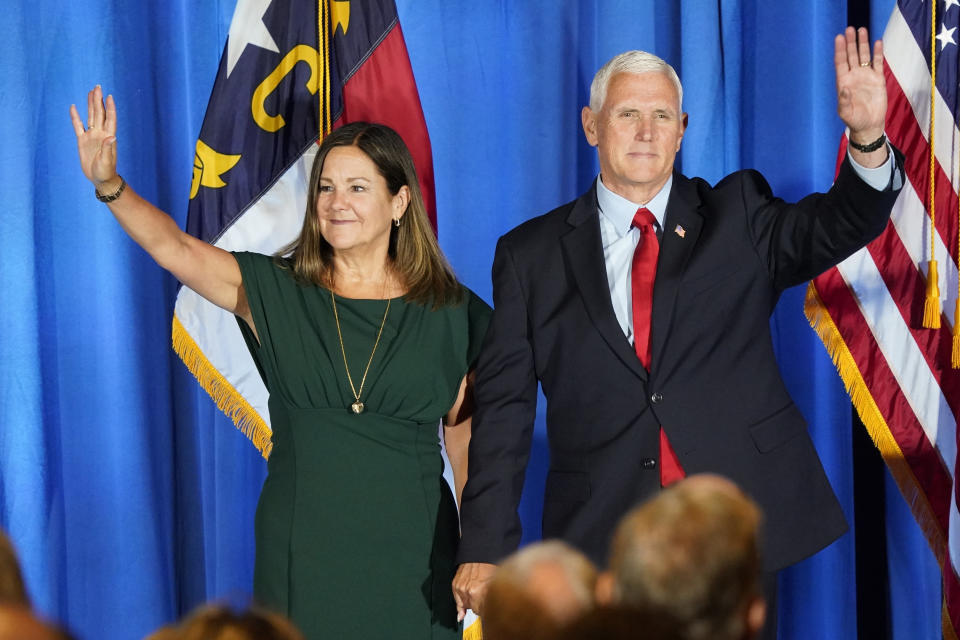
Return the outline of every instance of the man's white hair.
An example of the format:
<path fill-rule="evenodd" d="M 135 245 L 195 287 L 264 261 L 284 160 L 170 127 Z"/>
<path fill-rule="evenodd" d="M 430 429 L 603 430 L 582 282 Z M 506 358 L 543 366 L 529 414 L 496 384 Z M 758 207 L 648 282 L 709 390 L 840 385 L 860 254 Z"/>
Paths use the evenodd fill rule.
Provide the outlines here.
<path fill-rule="evenodd" d="M 631 50 L 619 54 L 607 62 L 595 75 L 591 84 L 589 106 L 592 111 L 596 112 L 602 109 L 611 77 L 619 73 L 629 73 L 638 74 L 652 72 L 664 73 L 674 83 L 678 96 L 678 113 L 682 111 L 682 105 L 683 89 L 679 78 L 673 67 L 657 56 L 647 52 L 636 50 Z"/>
<path fill-rule="evenodd" d="M 596 569 L 591 561 L 582 553 L 563 541 L 551 539 L 532 543 L 509 555 L 498 568 L 495 579 L 503 580 L 523 589 L 537 568 L 546 565 L 553 565 L 561 569 L 566 578 L 573 593 L 584 607 L 593 606 L 594 588 L 596 580 Z"/>

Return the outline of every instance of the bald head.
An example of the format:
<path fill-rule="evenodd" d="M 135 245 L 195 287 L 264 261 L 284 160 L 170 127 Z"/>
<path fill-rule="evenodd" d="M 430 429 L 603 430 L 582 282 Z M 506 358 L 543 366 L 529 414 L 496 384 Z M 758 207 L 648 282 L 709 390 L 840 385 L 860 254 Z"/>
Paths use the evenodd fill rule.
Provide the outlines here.
<path fill-rule="evenodd" d="M 498 568 L 491 581 L 487 595 L 484 616 L 485 629 L 489 615 L 497 615 L 498 602 L 515 599 L 517 593 L 521 594 L 541 613 L 555 623 L 565 624 L 593 606 L 593 596 L 597 573 L 595 567 L 583 554 L 564 542 L 553 540 L 529 545 L 508 557 Z M 500 593 L 511 596 L 501 598 Z"/>

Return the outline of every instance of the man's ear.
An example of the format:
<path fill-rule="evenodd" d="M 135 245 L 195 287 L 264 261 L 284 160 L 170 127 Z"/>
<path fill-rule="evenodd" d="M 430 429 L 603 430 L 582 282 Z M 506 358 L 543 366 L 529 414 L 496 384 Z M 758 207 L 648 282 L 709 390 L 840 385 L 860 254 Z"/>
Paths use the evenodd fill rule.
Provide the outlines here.
<path fill-rule="evenodd" d="M 597 116 L 590 108 L 589 106 L 584 106 L 581 112 L 581 119 L 583 128 L 587 142 L 592 146 L 596 147 L 598 144 L 598 140 L 596 132 Z"/>
<path fill-rule="evenodd" d="M 598 575 L 595 586 L 595 597 L 596 601 L 599 606 L 612 606 L 614 603 L 614 578 L 612 572 L 608 571 L 604 571 Z"/>
<path fill-rule="evenodd" d="M 679 153 L 681 143 L 687 127 L 688 125 L 688 115 L 685 111 L 681 116 L 681 134 L 677 142 L 677 150 Z"/>

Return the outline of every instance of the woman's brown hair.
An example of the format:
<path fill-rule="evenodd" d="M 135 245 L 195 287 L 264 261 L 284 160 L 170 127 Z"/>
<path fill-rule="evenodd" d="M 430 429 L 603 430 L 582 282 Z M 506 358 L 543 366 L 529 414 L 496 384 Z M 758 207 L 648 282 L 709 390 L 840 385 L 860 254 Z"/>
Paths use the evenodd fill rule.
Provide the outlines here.
<path fill-rule="evenodd" d="M 369 157 L 385 180 L 390 193 L 395 196 L 403 186 L 409 187 L 410 199 L 405 214 L 401 217 L 399 227 L 391 227 L 389 254 L 395 270 L 406 288 L 405 300 L 439 307 L 458 303 L 462 296 L 462 288 L 440 249 L 427 215 L 411 155 L 401 137 L 393 130 L 385 125 L 363 122 L 353 122 L 333 131 L 322 141 L 313 164 L 308 188 L 306 213 L 300 237 L 277 254 L 278 259 L 288 255 L 287 260 L 297 278 L 316 285 L 333 288 L 333 249 L 321 235 L 316 203 L 323 163 L 331 149 L 341 146 L 356 146 Z"/>

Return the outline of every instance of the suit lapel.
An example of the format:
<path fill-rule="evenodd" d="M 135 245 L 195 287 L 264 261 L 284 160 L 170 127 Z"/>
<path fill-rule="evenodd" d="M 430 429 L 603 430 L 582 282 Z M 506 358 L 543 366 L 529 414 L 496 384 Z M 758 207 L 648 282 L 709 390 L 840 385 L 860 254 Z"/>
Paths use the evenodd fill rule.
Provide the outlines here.
<path fill-rule="evenodd" d="M 658 358 L 663 352 L 672 322 L 676 298 L 684 271 L 699 237 L 703 223 L 700 200 L 695 185 L 676 171 L 666 211 L 653 295 L 651 326 L 651 339 L 652 359 L 655 369 Z"/>
<path fill-rule="evenodd" d="M 617 356 L 637 375 L 646 380 L 648 374 L 643 367 L 617 321 L 612 304 L 607 280 L 599 225 L 596 195 L 596 182 L 593 187 L 576 201 L 567 221 L 573 228 L 560 239 L 566 260 L 590 317 L 600 334 Z"/>

